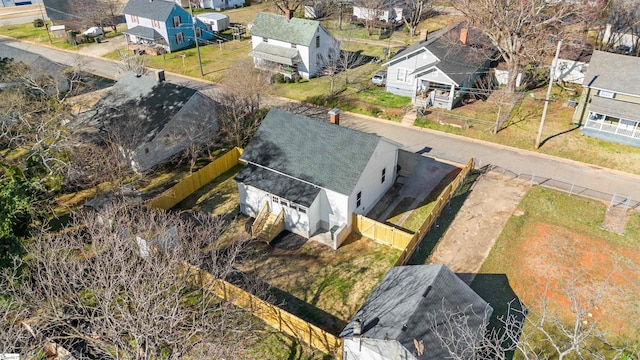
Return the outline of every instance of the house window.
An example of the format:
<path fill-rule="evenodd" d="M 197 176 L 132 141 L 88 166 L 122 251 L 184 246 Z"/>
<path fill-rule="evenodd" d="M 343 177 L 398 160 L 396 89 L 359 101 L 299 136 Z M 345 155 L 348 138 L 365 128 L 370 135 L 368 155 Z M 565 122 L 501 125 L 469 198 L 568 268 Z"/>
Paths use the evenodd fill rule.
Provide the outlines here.
<path fill-rule="evenodd" d="M 283 207 L 288 207 L 289 205 L 288 201 L 282 200 L 281 203 Z"/>
<path fill-rule="evenodd" d="M 361 203 L 361 191 L 357 193 L 356 200 L 356 206 L 357 208 L 360 207 Z"/>
<path fill-rule="evenodd" d="M 180 44 L 184 42 L 184 37 L 183 33 L 179 33 L 175 35 L 176 44 Z"/>
<path fill-rule="evenodd" d="M 196 28 L 196 36 L 200 38 L 202 37 L 202 29 L 200 28 Z"/>
<path fill-rule="evenodd" d="M 130 15 L 130 18 L 131 22 L 138 23 L 139 25 L 139 18 L 138 16 Z"/>
<path fill-rule="evenodd" d="M 178 27 L 182 24 L 180 16 L 175 16 L 172 18 L 172 22 L 174 27 Z"/>
<path fill-rule="evenodd" d="M 406 81 L 408 70 L 404 69 L 398 69 L 396 80 L 403 82 L 407 82 Z"/>
<path fill-rule="evenodd" d="M 615 95 L 613 92 L 603 90 L 599 90 L 598 95 L 601 97 L 613 99 Z"/>
<path fill-rule="evenodd" d="M 291 48 L 295 48 L 298 46 L 295 44 L 291 44 Z"/>
<path fill-rule="evenodd" d="M 386 172 L 386 168 L 384 168 L 382 169 L 381 178 L 381 183 L 384 183 L 385 182 Z"/>
<path fill-rule="evenodd" d="M 276 196 L 272 196 L 272 200 L 274 204 L 275 202 L 275 204 L 279 203 L 279 198 Z"/>
<path fill-rule="evenodd" d="M 263 42 L 267 42 L 268 44 L 268 38 L 263 38 Z"/>
<path fill-rule="evenodd" d="M 316 36 L 316 48 L 319 48 L 320 46 L 320 36 Z"/>
<path fill-rule="evenodd" d="M 298 211 L 303 214 L 306 214 L 307 212 L 306 208 L 302 207 L 303 206 L 298 206 Z"/>

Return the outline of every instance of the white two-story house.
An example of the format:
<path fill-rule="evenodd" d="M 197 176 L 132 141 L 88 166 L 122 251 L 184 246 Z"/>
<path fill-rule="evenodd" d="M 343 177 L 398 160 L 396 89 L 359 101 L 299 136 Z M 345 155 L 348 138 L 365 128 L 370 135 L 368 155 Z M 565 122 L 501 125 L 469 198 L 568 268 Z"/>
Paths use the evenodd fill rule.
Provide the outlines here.
<path fill-rule="evenodd" d="M 252 39 L 252 50 L 249 55 L 253 57 L 256 66 L 280 73 L 290 77 L 297 74 L 306 79 L 316 76 L 325 68 L 338 61 L 340 53 L 338 40 L 330 34 L 326 28 L 318 21 L 306 19 L 294 18 L 291 11 L 285 16 L 261 12 L 250 26 L 250 32 Z"/>
<path fill-rule="evenodd" d="M 132 49 L 142 47 L 151 52 L 159 53 L 176 51 L 186 47 L 195 45 L 193 18 L 186 10 L 173 1 L 159 0 L 129 0 L 124 9 L 128 30 L 124 31 L 128 47 Z M 213 32 L 207 30 L 207 25 L 196 19 L 195 32 L 199 41 L 210 39 L 214 36 Z"/>

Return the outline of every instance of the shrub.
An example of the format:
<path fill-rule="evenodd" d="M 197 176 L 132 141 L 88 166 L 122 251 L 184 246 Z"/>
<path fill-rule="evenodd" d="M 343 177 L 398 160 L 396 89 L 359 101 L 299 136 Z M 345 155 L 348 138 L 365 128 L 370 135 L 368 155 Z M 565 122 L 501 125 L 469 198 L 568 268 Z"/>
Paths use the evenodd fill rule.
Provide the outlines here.
<path fill-rule="evenodd" d="M 279 73 L 275 73 L 277 74 L 272 75 L 271 79 L 271 83 L 284 83 L 285 81 L 284 75 Z"/>
<path fill-rule="evenodd" d="M 302 79 L 300 75 L 296 74 L 293 78 L 294 82 L 299 83 L 301 79 Z"/>
<path fill-rule="evenodd" d="M 44 20 L 42 19 L 34 19 L 33 22 L 33 26 L 36 28 L 40 28 L 44 26 Z"/>

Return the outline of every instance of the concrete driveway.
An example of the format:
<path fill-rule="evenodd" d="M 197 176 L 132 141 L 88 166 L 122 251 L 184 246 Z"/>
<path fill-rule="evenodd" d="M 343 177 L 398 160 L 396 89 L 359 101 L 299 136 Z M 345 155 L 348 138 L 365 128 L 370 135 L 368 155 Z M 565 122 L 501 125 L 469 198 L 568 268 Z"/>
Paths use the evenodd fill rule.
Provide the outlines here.
<path fill-rule="evenodd" d="M 429 264 L 444 264 L 460 276 L 462 280 L 470 284 L 490 252 L 505 225 L 530 187 L 526 180 L 516 178 L 496 172 L 490 172 L 480 175 L 473 185 L 467 198 L 429 258 Z"/>

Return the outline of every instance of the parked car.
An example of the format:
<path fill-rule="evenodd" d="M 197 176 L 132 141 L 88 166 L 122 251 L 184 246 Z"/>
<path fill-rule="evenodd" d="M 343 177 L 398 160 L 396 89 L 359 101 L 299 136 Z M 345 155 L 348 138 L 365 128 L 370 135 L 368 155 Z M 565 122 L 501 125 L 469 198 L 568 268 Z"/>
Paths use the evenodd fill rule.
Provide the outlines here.
<path fill-rule="evenodd" d="M 99 27 L 90 27 L 82 33 L 82 35 L 92 38 L 98 36 L 103 35 L 103 30 Z"/>
<path fill-rule="evenodd" d="M 386 84 L 387 72 L 385 71 L 379 71 L 375 74 L 374 74 L 371 80 L 374 85 L 379 86 L 385 86 Z"/>

